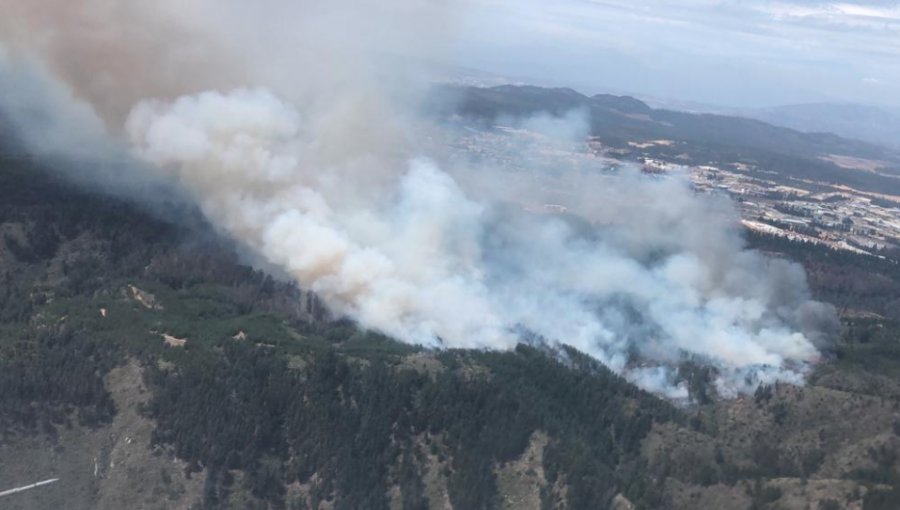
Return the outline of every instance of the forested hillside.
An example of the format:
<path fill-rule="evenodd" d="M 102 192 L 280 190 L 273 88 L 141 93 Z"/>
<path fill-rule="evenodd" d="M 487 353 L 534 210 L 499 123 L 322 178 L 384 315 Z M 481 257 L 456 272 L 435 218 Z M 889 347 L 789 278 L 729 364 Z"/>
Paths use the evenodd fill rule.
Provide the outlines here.
<path fill-rule="evenodd" d="M 313 296 L 238 263 L 231 247 L 196 221 L 189 227 L 172 225 L 126 202 L 85 192 L 44 173 L 27 160 L 8 159 L 0 173 L 2 316 L 0 347 L 3 441 L 10 444 L 32 435 L 55 435 L 58 427 L 106 428 L 117 411 L 103 380 L 112 368 L 137 359 L 153 396 L 142 411 L 156 422 L 151 445 L 170 446 L 186 464 L 185 474 L 201 473 L 205 478 L 204 504 L 211 508 L 248 504 L 262 507 L 327 503 L 335 508 L 389 508 L 391 487 L 397 487 L 402 508 L 428 508 L 422 471 L 424 455 L 438 455 L 446 496 L 455 508 L 493 508 L 500 504 L 495 467 L 522 455 L 536 434 L 546 435 L 541 500 L 586 509 L 625 491 L 637 500 L 651 493 L 642 474 L 638 448 L 654 423 L 683 420 L 680 410 L 637 389 L 576 351 L 548 352 L 524 345 L 510 353 L 464 352 L 429 353 L 328 318 Z M 303 495 L 289 488 L 304 485 Z"/>
<path fill-rule="evenodd" d="M 0 167 L 0 477 L 12 486 L 58 476 L 57 484 L 4 499 L 4 508 L 119 508 L 125 500 L 137 508 L 333 508 L 337 509 L 516 508 L 756 508 L 896 508 L 900 486 L 900 348 L 896 291 L 900 274 L 894 261 L 840 253 L 763 237 L 748 238 L 753 247 L 805 263 L 815 292 L 844 310 L 844 335 L 805 387 L 762 387 L 753 398 L 723 401 L 715 393 L 710 370 L 699 363 L 685 363 L 680 372 L 695 402 L 676 406 L 638 390 L 591 359 L 571 349 L 552 351 L 523 342 L 514 352 L 423 351 L 330 317 L 313 295 L 242 264 L 234 246 L 216 236 L 189 207 L 177 216 L 195 219 L 177 225 L 132 203 L 83 191 L 45 172 L 30 158 L 6 158 Z"/>

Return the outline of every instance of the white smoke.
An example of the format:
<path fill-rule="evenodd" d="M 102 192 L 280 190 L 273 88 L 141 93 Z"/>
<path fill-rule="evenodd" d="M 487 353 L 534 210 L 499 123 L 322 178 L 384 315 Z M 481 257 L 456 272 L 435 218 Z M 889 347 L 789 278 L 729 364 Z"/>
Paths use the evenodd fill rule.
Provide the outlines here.
<path fill-rule="evenodd" d="M 191 91 L 200 80 L 186 67 L 185 94 L 170 94 L 180 86 L 171 59 L 153 66 L 167 73 L 153 79 L 167 84 L 132 106 L 123 127 L 136 155 L 186 188 L 216 225 L 321 297 L 334 312 L 403 341 L 435 347 L 509 349 L 524 338 L 574 346 L 643 387 L 676 399 L 687 395 L 673 368 L 688 358 L 717 368 L 717 387 L 723 396 L 748 392 L 761 382 L 786 381 L 798 384 L 819 356 L 816 346 L 830 311 L 810 298 L 801 268 L 742 249 L 734 211 L 720 200 L 696 195 L 680 178 L 651 179 L 627 170 L 614 175 L 567 173 L 546 178 L 572 211 L 588 221 L 528 212 L 520 205 L 546 202 L 548 183 L 520 178 L 531 164 L 524 156 L 513 163 L 523 174 L 487 168 L 443 170 L 416 135 L 423 121 L 411 120 L 409 107 L 396 107 L 399 94 L 414 88 L 385 85 L 370 72 L 370 41 L 380 53 L 375 37 L 388 26 L 343 40 L 319 26 L 309 37 L 265 35 L 278 43 L 271 60 L 246 66 L 245 88 Z M 57 65 L 48 65 L 119 131 L 120 98 L 108 109 L 92 99 L 98 89 L 81 74 L 72 79 Z M 585 134 L 579 113 L 559 119 L 545 116 L 522 123 L 555 139 Z M 307 6 L 330 29 L 346 20 L 349 27 L 360 25 L 359 13 Z M 15 30 L 14 44 L 36 58 L 53 62 L 59 47 L 50 52 Z M 286 39 L 299 46 L 301 70 L 277 69 Z M 255 24 L 233 25 L 233 11 L 228 27 L 255 35 Z M 429 10 L 412 1 L 402 10 L 420 16 Z M 369 2 L 344 0 L 342 6 L 362 5 L 362 14 L 372 12 Z M 152 58 L 141 44 L 126 54 Z M 264 59 L 267 53 L 247 46 L 240 51 Z M 323 63 L 321 71 L 307 61 L 314 52 Z M 222 32 L 207 21 L 202 36 Z M 389 50 L 408 38 L 391 34 Z M 129 77 L 126 98 L 140 89 Z M 221 75 L 234 82 L 234 62 Z M 178 21 L 176 33 L 185 36 L 186 20 Z M 215 39 L 202 48 L 222 47 Z M 382 14 L 370 21 L 388 22 Z M 259 9 L 247 17 L 259 20 Z"/>
<path fill-rule="evenodd" d="M 634 362 L 674 364 L 686 356 L 697 357 L 721 369 L 720 391 L 730 395 L 769 380 L 802 381 L 802 374 L 819 354 L 793 314 L 809 303 L 801 270 L 741 249 L 729 223 L 717 223 L 722 204 L 695 196 L 684 181 L 625 175 L 586 187 L 584 194 L 602 210 L 586 214 L 596 220 L 605 212 L 609 225 L 603 232 L 587 235 L 560 218 L 525 213 L 487 201 L 475 201 L 431 161 L 416 158 L 396 170 L 379 191 L 380 199 L 347 205 L 342 199 L 344 191 L 358 185 L 354 171 L 367 172 L 368 167 L 332 168 L 317 166 L 315 136 L 304 127 L 300 113 L 264 90 L 238 90 L 229 94 L 205 93 L 168 102 L 148 101 L 134 107 L 126 127 L 140 156 L 168 170 L 195 194 L 208 216 L 322 297 L 333 310 L 401 340 L 431 346 L 507 349 L 515 345 L 521 330 L 584 350 L 641 385 L 679 396 L 671 387 L 672 373 L 657 367 L 634 367 Z M 777 309 L 784 295 L 772 292 L 786 275 L 798 289 L 785 311 Z"/>

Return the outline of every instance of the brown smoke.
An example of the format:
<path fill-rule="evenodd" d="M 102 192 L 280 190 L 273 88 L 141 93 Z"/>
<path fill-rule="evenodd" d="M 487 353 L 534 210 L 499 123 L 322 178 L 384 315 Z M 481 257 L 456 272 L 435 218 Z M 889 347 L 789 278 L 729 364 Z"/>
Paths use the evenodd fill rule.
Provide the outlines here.
<path fill-rule="evenodd" d="M 214 39 L 199 36 L 203 31 L 201 2 L 158 0 L 150 2 L 109 0 L 3 0 L 3 15 L 0 19 L 0 39 L 16 54 L 37 57 L 72 88 L 77 97 L 91 104 L 110 126 L 120 126 L 134 104 L 146 97 L 172 97 L 217 87 L 236 86 L 238 75 L 232 52 Z"/>

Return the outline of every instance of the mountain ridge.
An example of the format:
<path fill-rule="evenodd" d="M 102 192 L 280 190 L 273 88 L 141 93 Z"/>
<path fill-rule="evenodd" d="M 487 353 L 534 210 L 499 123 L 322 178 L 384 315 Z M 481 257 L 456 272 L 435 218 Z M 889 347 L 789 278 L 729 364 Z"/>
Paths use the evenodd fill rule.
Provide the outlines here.
<path fill-rule="evenodd" d="M 457 115 L 488 126 L 498 123 L 515 123 L 536 115 L 548 115 L 562 118 L 573 112 L 581 112 L 591 141 L 600 142 L 614 157 L 635 161 L 655 159 L 688 166 L 725 165 L 747 168 L 751 174 L 789 186 L 798 182 L 818 182 L 826 186 L 846 186 L 862 191 L 900 196 L 900 151 L 889 148 L 828 133 L 807 133 L 749 118 L 705 113 L 690 113 L 651 108 L 645 103 L 630 96 L 597 95 L 590 97 L 568 88 L 503 85 L 489 88 L 444 86 L 433 89 L 431 114 L 443 117 Z M 881 168 L 877 173 L 852 171 L 834 161 L 835 156 L 856 158 Z"/>

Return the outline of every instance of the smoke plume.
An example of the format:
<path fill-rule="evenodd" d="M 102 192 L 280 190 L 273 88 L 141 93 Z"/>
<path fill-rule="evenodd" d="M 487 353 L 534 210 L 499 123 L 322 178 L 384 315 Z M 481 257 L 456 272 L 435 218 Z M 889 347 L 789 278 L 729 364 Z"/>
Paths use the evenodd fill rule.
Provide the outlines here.
<path fill-rule="evenodd" d="M 811 300 L 800 266 L 743 249 L 733 208 L 723 199 L 697 196 L 683 178 L 649 178 L 627 169 L 612 173 L 596 168 L 543 171 L 525 145 L 509 169 L 444 158 L 424 136 L 438 130 L 414 114 L 424 83 L 417 61 L 444 56 L 460 6 L 422 0 L 403 0 L 386 7 L 364 0 L 343 0 L 327 3 L 266 0 L 249 7 L 238 1 L 146 2 L 8 0 L 0 34 L 7 53 L 0 68 L 0 82 L 24 89 L 16 80 L 37 82 L 66 108 L 53 108 L 53 145 L 73 146 L 64 140 L 79 133 L 71 118 L 92 117 L 97 139 L 113 148 L 124 142 L 143 164 L 134 167 L 178 181 L 217 226 L 320 296 L 334 312 L 403 341 L 433 347 L 508 349 L 525 340 L 575 346 L 646 389 L 675 398 L 687 397 L 674 368 L 688 358 L 716 367 L 719 393 L 730 396 L 751 390 L 763 382 L 786 381 L 800 384 L 818 355 L 832 316 L 829 307 Z M 586 134 L 580 112 L 566 116 L 526 119 L 520 126 L 557 142 Z M 563 204 L 571 215 L 547 214 L 541 204 Z M 26 115 L 12 115 L 24 131 L 36 133 Z M 7 113 L 17 101 L 7 98 L 2 105 Z"/>

